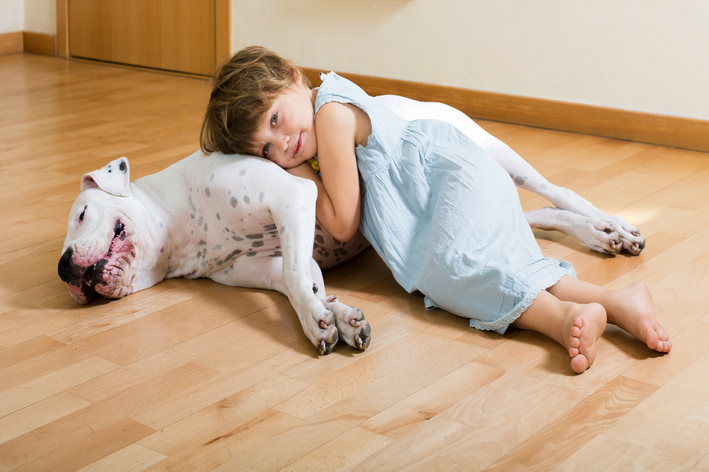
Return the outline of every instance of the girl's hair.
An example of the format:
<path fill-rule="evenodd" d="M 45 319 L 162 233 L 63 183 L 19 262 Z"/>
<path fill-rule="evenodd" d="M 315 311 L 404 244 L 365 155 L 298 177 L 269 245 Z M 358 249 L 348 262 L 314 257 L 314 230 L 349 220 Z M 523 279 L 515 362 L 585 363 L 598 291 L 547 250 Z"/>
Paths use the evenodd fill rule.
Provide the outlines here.
<path fill-rule="evenodd" d="M 309 80 L 297 67 L 268 49 L 258 46 L 251 46 L 238 51 L 230 60 L 221 66 L 213 81 L 213 87 L 202 125 L 200 136 L 200 147 L 204 153 L 220 152 L 226 154 L 253 154 L 256 143 L 251 142 L 263 116 L 271 106 L 275 98 L 288 87 L 295 84 L 300 76 L 305 85 L 311 87 Z"/>

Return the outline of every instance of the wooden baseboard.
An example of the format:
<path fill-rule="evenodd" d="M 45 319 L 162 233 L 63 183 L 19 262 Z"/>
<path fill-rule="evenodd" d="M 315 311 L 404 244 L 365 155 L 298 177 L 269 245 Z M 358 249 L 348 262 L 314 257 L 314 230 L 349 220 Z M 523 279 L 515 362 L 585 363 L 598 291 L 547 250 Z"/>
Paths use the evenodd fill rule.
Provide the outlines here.
<path fill-rule="evenodd" d="M 452 106 L 475 118 L 525 125 L 659 145 L 709 152 L 709 121 L 631 111 L 572 103 L 421 83 L 337 72 L 356 83 L 371 95 L 395 94 L 418 100 L 441 102 Z M 314 86 L 320 85 L 319 69 L 302 68 Z"/>
<path fill-rule="evenodd" d="M 10 33 L 0 34 L 0 55 L 5 55 L 10 54 L 19 53 L 23 52 L 23 32 L 12 32 Z"/>
<path fill-rule="evenodd" d="M 56 36 L 54 35 L 28 32 L 24 32 L 23 36 L 24 50 L 25 52 L 46 55 L 55 56 L 56 52 Z"/>
<path fill-rule="evenodd" d="M 56 52 L 56 35 L 28 32 L 13 32 L 11 33 L 0 34 L 0 55 L 12 54 L 25 52 L 46 55 L 55 56 Z"/>

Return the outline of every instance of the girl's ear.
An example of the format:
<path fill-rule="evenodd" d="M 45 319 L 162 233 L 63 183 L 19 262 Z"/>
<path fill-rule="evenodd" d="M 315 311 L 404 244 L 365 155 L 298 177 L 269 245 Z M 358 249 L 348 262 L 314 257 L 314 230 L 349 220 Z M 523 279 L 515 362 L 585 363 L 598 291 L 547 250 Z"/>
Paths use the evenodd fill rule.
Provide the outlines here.
<path fill-rule="evenodd" d="M 294 79 L 294 84 L 296 87 L 300 87 L 303 82 L 301 73 L 300 72 L 298 68 L 292 65 L 291 66 L 293 70 Z"/>

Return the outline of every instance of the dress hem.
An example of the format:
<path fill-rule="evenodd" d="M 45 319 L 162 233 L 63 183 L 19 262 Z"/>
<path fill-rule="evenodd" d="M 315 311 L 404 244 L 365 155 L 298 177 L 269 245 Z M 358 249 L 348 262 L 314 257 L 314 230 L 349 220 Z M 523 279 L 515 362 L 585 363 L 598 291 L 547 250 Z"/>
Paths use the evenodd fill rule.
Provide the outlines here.
<path fill-rule="evenodd" d="M 524 312 L 530 307 L 541 291 L 546 289 L 558 283 L 560 279 L 568 274 L 576 279 L 576 273 L 572 265 L 566 261 L 559 261 L 560 268 L 564 270 L 562 274 L 554 273 L 537 283 L 514 309 L 503 317 L 498 319 L 493 322 L 485 322 L 473 319 L 470 319 L 470 326 L 476 329 L 488 331 L 496 331 L 500 334 L 504 334 L 507 328 Z"/>

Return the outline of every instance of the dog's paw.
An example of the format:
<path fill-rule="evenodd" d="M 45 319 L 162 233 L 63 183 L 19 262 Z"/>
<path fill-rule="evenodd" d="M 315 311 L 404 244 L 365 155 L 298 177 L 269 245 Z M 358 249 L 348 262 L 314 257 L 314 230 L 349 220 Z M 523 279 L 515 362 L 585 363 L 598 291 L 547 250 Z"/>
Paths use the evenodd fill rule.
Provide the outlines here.
<path fill-rule="evenodd" d="M 339 335 L 336 323 L 336 317 L 332 310 L 325 305 L 323 312 L 311 318 L 311 322 L 304 326 L 304 331 L 306 335 L 315 346 L 321 354 L 325 355 L 333 351 L 339 339 Z"/>
<path fill-rule="evenodd" d="M 606 221 L 593 217 L 581 217 L 574 225 L 570 233 L 593 250 L 605 254 L 615 254 L 621 251 L 622 247 L 621 235 L 617 232 L 612 224 Z"/>
<path fill-rule="evenodd" d="M 622 242 L 623 250 L 633 255 L 639 255 L 645 247 L 645 239 L 640 234 L 637 230 L 631 233 L 632 236 L 628 238 L 624 237 L 621 237 Z"/>
<path fill-rule="evenodd" d="M 608 215 L 602 219 L 608 224 L 612 226 L 614 232 L 615 232 L 620 236 L 621 245 L 620 249 L 633 255 L 639 255 L 645 247 L 645 240 L 640 234 L 639 229 L 630 224 L 622 217 Z"/>
<path fill-rule="evenodd" d="M 357 349 L 365 350 L 371 342 L 371 328 L 367 321 L 365 320 L 361 310 L 341 303 L 335 294 L 326 298 L 323 302 L 335 315 L 335 322 L 341 338 L 349 345 Z"/>

